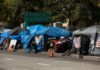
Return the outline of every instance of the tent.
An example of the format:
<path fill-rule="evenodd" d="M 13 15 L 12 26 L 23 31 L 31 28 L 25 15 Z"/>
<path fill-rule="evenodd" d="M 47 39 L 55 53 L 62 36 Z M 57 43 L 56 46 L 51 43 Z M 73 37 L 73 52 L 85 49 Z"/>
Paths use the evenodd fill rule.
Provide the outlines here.
<path fill-rule="evenodd" d="M 91 26 L 82 30 L 80 30 L 80 29 L 73 32 L 73 37 L 75 37 L 77 35 L 88 35 L 89 36 L 91 41 L 90 44 L 91 48 L 90 46 L 90 54 L 92 54 L 99 55 L 100 53 L 100 49 L 98 48 L 96 48 L 96 44 L 98 37 L 100 34 L 100 25 L 93 25 L 95 26 Z"/>
<path fill-rule="evenodd" d="M 27 52 L 31 52 L 29 51 L 31 50 L 29 45 L 30 45 L 31 40 L 35 37 L 38 32 L 46 29 L 47 27 L 40 25 L 35 25 L 33 26 L 28 26 L 27 28 L 28 30 L 26 34 L 22 35 L 21 36 L 21 41 L 23 45 L 23 48 L 26 49 Z M 39 43 L 37 48 L 40 52 L 42 49 L 40 45 L 41 43 Z M 41 42 L 41 40 L 39 41 Z"/>
<path fill-rule="evenodd" d="M 73 32 L 73 35 L 83 34 L 84 35 L 92 35 L 92 36 L 95 40 L 95 35 L 96 33 L 100 33 L 100 25 L 93 25 L 95 26 L 91 26 L 87 28 L 80 30 L 80 29 Z"/>
<path fill-rule="evenodd" d="M 42 35 L 46 35 L 42 37 L 46 37 L 44 38 L 41 38 L 41 39 L 38 45 L 37 49 L 40 51 L 42 50 L 41 46 L 42 48 L 42 39 L 46 40 L 47 39 L 44 39 L 48 36 L 53 37 L 59 37 L 63 36 L 67 38 L 70 36 L 71 36 L 71 32 L 67 30 L 61 28 L 55 27 L 47 27 L 41 25 L 37 25 L 33 26 L 28 26 L 27 28 L 29 32 L 29 34 L 25 36 L 26 37 L 22 39 L 25 39 L 25 42 L 23 47 L 26 48 L 27 48 L 29 44 L 33 37 L 37 36 L 35 35 L 41 36 Z"/>
<path fill-rule="evenodd" d="M 22 46 L 23 44 L 23 48 L 26 49 L 27 53 L 28 52 L 31 50 L 30 45 L 31 42 L 33 38 L 37 35 L 41 36 L 42 35 L 50 36 L 55 37 L 59 37 L 63 36 L 67 38 L 70 36 L 71 36 L 71 32 L 67 30 L 61 28 L 55 27 L 47 27 L 40 25 L 36 25 L 32 26 L 28 26 L 26 31 L 23 32 L 23 29 L 19 28 L 21 27 L 18 27 L 14 29 L 6 35 L 9 35 L 6 37 L 9 37 L 11 39 L 15 39 L 19 41 L 20 39 Z M 45 38 L 40 38 L 37 48 L 40 52 L 42 50 L 41 45 L 42 47 L 42 40 Z M 5 36 L 6 36 L 5 33 L 1 35 L 2 37 L 2 35 Z M 2 41 L 5 39 L 1 40 Z"/>
<path fill-rule="evenodd" d="M 37 32 L 37 35 L 43 35 L 44 39 L 44 44 L 46 44 L 49 38 L 56 37 L 54 38 L 58 39 L 63 36 L 64 37 L 66 37 L 67 38 L 71 36 L 71 32 L 62 28 L 56 27 L 48 27 L 47 29 Z M 41 40 L 41 42 L 42 42 L 42 41 Z M 46 45 L 45 46 L 46 48 Z"/>

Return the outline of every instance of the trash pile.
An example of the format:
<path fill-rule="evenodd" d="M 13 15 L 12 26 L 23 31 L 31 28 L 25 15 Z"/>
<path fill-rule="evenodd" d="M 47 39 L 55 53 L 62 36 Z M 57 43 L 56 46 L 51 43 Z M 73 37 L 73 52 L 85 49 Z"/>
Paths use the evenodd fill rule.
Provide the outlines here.
<path fill-rule="evenodd" d="M 69 42 L 70 37 L 72 36 L 70 31 L 60 28 L 56 27 L 48 27 L 40 25 L 35 25 L 33 26 L 28 26 L 26 30 L 22 29 L 23 28 L 18 27 L 10 31 L 2 33 L 0 36 L 0 49 L 3 50 L 7 50 L 11 52 L 17 49 L 24 49 L 27 51 L 25 52 L 30 52 L 30 51 L 35 49 L 35 53 L 42 51 L 50 51 L 51 48 L 53 50 L 54 48 L 56 52 L 65 52 L 67 48 L 65 47 L 68 46 Z M 67 43 L 68 43 L 68 44 L 64 44 Z"/>

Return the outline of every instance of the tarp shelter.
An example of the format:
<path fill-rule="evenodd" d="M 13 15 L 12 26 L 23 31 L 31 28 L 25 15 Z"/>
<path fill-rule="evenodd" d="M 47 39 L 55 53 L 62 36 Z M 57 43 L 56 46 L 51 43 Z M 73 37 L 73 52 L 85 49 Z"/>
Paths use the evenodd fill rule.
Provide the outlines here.
<path fill-rule="evenodd" d="M 46 29 L 38 32 L 37 35 L 43 35 L 44 37 L 44 44 L 47 43 L 48 39 L 51 37 L 52 38 L 53 37 L 58 38 L 62 37 L 62 36 L 67 38 L 71 36 L 71 32 L 62 28 L 56 27 L 49 27 Z M 45 45 L 45 47 L 46 47 L 46 46 Z"/>
<path fill-rule="evenodd" d="M 90 36 L 90 37 L 91 43 L 90 41 L 91 48 L 89 49 L 91 49 L 90 53 L 93 54 L 99 55 L 100 53 L 100 49 L 98 48 L 96 48 L 96 44 L 98 36 L 100 36 L 100 25 L 93 25 L 95 26 L 91 26 L 82 30 L 80 30 L 80 29 L 73 32 L 73 37 L 75 37 L 75 35 L 86 35 Z"/>
<path fill-rule="evenodd" d="M 27 50 L 25 51 L 29 52 L 31 49 L 29 46 L 31 40 L 35 37 L 38 32 L 46 29 L 47 27 L 40 25 L 35 25 L 33 26 L 28 26 L 27 29 L 28 29 L 27 34 L 23 35 L 21 38 L 21 40 L 23 44 L 23 48 Z M 41 43 L 39 43 L 37 47 L 37 48 L 40 52 L 42 49 L 40 45 Z M 41 40 L 39 41 L 41 42 Z"/>
<path fill-rule="evenodd" d="M 6 32 L 5 32 L 0 35 L 0 43 L 1 49 L 4 49 L 3 43 L 5 39 L 7 39 L 9 37 L 10 31 Z"/>
<path fill-rule="evenodd" d="M 59 37 L 63 36 L 67 38 L 70 36 L 71 36 L 71 32 L 67 30 L 61 28 L 55 27 L 47 27 L 40 25 L 36 25 L 32 26 L 28 26 L 26 31 L 22 32 L 24 31 L 19 31 L 24 29 L 22 29 L 19 27 L 18 27 L 14 29 L 10 32 L 9 31 L 10 35 L 10 37 L 9 34 L 8 34 L 7 38 L 9 36 L 10 39 L 22 40 L 21 41 L 21 45 L 22 43 L 24 50 L 25 48 L 28 53 L 31 49 L 30 46 L 29 46 L 32 39 L 37 35 L 42 36 L 40 35 L 45 35 L 55 37 Z M 40 52 L 42 49 L 41 45 L 42 47 L 42 39 L 43 39 L 42 37 L 40 41 L 39 39 L 39 42 L 37 48 Z"/>
<path fill-rule="evenodd" d="M 53 37 L 59 37 L 63 36 L 67 38 L 70 36 L 71 36 L 71 32 L 67 30 L 61 28 L 55 27 L 47 27 L 40 25 L 36 25 L 34 26 L 29 26 L 27 27 L 28 31 L 29 34 L 24 36 L 26 37 L 22 39 L 24 39 L 24 41 L 25 41 L 23 46 L 25 47 L 23 48 L 27 48 L 29 44 L 33 37 L 37 36 L 36 35 L 40 36 L 43 35 Z M 42 44 L 42 39 L 43 39 L 42 37 L 39 43 L 37 48 L 38 50 L 42 50 L 41 46 L 42 46 L 41 42 Z M 45 36 L 45 38 L 46 38 L 46 37 Z"/>

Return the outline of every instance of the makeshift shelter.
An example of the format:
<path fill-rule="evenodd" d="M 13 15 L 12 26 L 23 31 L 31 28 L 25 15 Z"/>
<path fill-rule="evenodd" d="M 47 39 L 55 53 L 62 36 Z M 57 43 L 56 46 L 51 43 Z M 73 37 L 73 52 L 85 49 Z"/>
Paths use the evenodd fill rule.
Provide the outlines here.
<path fill-rule="evenodd" d="M 100 34 L 100 25 L 93 25 L 95 26 L 91 26 L 82 30 L 77 30 L 73 32 L 73 36 L 74 38 L 78 35 L 82 35 L 80 36 L 84 35 L 90 37 L 90 42 L 89 47 L 90 45 L 89 52 L 91 54 L 100 55 L 100 48 L 98 48 L 96 47 L 98 38 L 99 38 Z"/>
<path fill-rule="evenodd" d="M 8 41 L 13 39 L 18 41 L 16 42 L 21 42 L 21 44 L 26 51 L 29 52 L 31 51 L 29 50 L 33 49 L 31 47 L 31 43 L 35 37 L 36 36 L 40 36 L 39 39 L 39 41 L 37 45 L 37 49 L 40 51 L 42 51 L 42 44 L 43 40 L 46 41 L 47 41 L 47 38 L 50 37 L 59 37 L 63 36 L 67 38 L 70 36 L 71 36 L 71 32 L 67 30 L 61 28 L 55 27 L 47 27 L 40 25 L 36 25 L 32 26 L 28 26 L 26 31 L 25 32 L 22 28 L 18 27 L 7 33 L 7 36 L 6 33 L 4 33 L 1 35 L 0 36 L 0 43 L 2 43 L 8 36 L 9 40 L 7 38 L 7 42 Z"/>
<path fill-rule="evenodd" d="M 47 43 L 49 38 L 55 37 L 56 39 L 62 37 L 63 37 L 67 38 L 71 36 L 71 32 L 67 30 L 57 27 L 49 27 L 46 29 L 38 32 L 37 35 L 43 35 L 44 37 L 44 44 L 46 44 Z M 49 43 L 48 45 L 45 45 L 44 48 L 48 48 L 46 47 L 50 46 Z"/>
<path fill-rule="evenodd" d="M 9 37 L 10 31 L 7 32 L 5 32 L 0 35 L 0 47 L 1 45 L 0 49 L 1 47 L 3 50 L 4 46 L 2 46 L 2 45 L 5 39 Z"/>
<path fill-rule="evenodd" d="M 63 36 L 67 38 L 70 36 L 71 36 L 71 32 L 67 30 L 61 28 L 55 27 L 47 27 L 40 25 L 37 25 L 33 26 L 28 26 L 27 30 L 28 28 L 28 34 L 26 34 L 23 38 L 24 42 L 23 43 L 23 47 L 29 49 L 27 50 L 31 50 L 28 48 L 28 46 L 32 39 L 33 38 L 36 36 L 39 36 L 44 35 L 39 41 L 37 48 L 40 52 L 42 49 L 42 44 L 43 40 L 42 42 L 43 39 L 45 40 L 43 41 L 47 41 L 47 38 L 50 37 L 59 37 Z M 44 37 L 44 38 L 43 38 L 43 37 Z"/>
<path fill-rule="evenodd" d="M 26 49 L 27 52 L 30 52 L 31 48 L 29 45 L 30 45 L 30 43 L 34 37 L 35 37 L 38 32 L 46 29 L 47 27 L 40 25 L 35 25 L 33 26 L 29 26 L 27 27 L 28 31 L 27 32 L 25 35 L 21 36 L 21 40 L 23 45 L 23 48 Z M 39 45 L 38 43 L 37 48 L 40 52 L 42 49 L 40 44 L 42 43 L 40 43 L 41 41 L 40 39 Z"/>

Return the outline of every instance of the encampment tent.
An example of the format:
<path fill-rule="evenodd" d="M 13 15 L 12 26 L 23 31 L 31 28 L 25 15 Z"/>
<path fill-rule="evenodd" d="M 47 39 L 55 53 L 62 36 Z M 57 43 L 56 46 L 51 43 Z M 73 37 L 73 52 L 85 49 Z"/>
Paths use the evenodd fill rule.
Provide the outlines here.
<path fill-rule="evenodd" d="M 90 47 L 91 45 L 89 53 L 93 54 L 100 55 L 100 49 L 98 48 L 96 48 L 97 40 L 100 35 L 100 25 L 93 25 L 95 26 L 91 26 L 82 30 L 80 30 L 80 29 L 73 32 L 73 37 L 75 38 L 76 35 L 85 35 L 89 36 L 91 41 L 90 42 Z"/>
<path fill-rule="evenodd" d="M 36 25 L 32 26 L 28 26 L 27 29 L 28 29 L 27 34 L 26 34 L 20 37 L 22 38 L 21 41 L 23 44 L 23 48 L 27 50 L 26 51 L 30 52 L 29 51 L 31 50 L 29 45 L 30 45 L 31 40 L 35 37 L 38 32 L 46 29 L 47 27 L 40 25 Z M 42 49 L 40 45 L 41 43 L 39 43 L 37 47 L 37 48 L 40 52 Z M 39 41 L 41 42 L 41 40 Z"/>

